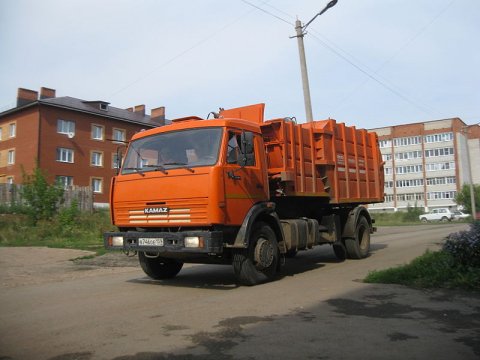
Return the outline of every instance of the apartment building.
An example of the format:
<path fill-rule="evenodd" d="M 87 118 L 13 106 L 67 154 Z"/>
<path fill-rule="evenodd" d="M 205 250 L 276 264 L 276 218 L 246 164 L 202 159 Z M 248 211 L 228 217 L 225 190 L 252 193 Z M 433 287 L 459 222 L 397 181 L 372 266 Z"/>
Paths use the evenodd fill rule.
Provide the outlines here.
<path fill-rule="evenodd" d="M 126 109 L 113 108 L 108 102 L 98 100 L 88 101 L 66 96 L 57 98 L 55 89 L 42 87 L 39 92 L 22 88 L 18 89 L 16 107 L 0 113 L 0 183 L 18 184 L 22 182 L 22 172 L 31 173 L 38 161 L 39 167 L 47 172 L 50 183 L 58 182 L 66 186 L 92 186 L 95 204 L 99 206 L 107 204 L 111 178 L 116 174 L 119 154 L 125 150 L 125 143 L 133 134 L 142 130 L 164 125 L 165 121 L 165 108 L 161 107 L 152 110 L 150 115 L 145 115 L 145 106 L 141 105 Z"/>
<path fill-rule="evenodd" d="M 480 183 L 480 125 L 468 125 L 458 118 L 440 120 L 371 129 L 379 135 L 379 144 L 384 162 L 385 182 L 385 203 L 369 205 L 369 209 L 375 211 L 395 211 L 405 209 L 409 206 L 423 207 L 427 211 L 433 208 L 443 207 L 456 208 L 454 200 L 456 194 L 464 184 Z"/>

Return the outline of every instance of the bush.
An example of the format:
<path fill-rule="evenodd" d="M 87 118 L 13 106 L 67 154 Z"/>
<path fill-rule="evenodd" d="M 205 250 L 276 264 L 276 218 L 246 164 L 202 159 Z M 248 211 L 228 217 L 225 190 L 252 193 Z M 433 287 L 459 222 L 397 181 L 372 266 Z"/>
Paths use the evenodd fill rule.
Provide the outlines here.
<path fill-rule="evenodd" d="M 57 212 L 58 205 L 63 199 L 63 189 L 56 185 L 52 185 L 47 182 L 46 176 L 38 166 L 34 170 L 32 174 L 23 173 L 23 185 L 21 193 L 22 198 L 25 202 L 25 206 L 30 220 L 33 224 L 37 224 L 39 220 L 51 220 Z"/>
<path fill-rule="evenodd" d="M 415 204 L 414 208 L 413 206 L 408 205 L 407 210 L 407 212 L 402 213 L 402 217 L 404 222 L 416 222 L 419 220 L 419 216 L 424 213 L 423 208 L 419 207 Z"/>
<path fill-rule="evenodd" d="M 480 267 L 480 221 L 470 224 L 470 230 L 451 234 L 447 238 L 447 240 L 443 247 L 443 250 L 449 253 L 455 260 L 459 264 L 466 267 Z"/>

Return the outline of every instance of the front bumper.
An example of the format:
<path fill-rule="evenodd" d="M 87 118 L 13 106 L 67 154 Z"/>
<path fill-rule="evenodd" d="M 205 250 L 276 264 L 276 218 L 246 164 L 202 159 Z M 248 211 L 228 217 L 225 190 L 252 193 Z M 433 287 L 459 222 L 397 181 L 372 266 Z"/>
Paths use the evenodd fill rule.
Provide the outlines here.
<path fill-rule="evenodd" d="M 223 250 L 223 234 L 219 231 L 195 231 L 173 232 L 142 232 L 131 231 L 127 232 L 110 232 L 104 233 L 104 245 L 107 250 L 117 250 L 160 253 L 169 254 L 199 254 L 212 255 L 221 254 Z M 192 238 L 199 238 L 199 243 L 197 247 L 192 247 L 188 240 Z M 158 243 L 159 241 L 163 245 L 153 245 L 150 243 Z"/>

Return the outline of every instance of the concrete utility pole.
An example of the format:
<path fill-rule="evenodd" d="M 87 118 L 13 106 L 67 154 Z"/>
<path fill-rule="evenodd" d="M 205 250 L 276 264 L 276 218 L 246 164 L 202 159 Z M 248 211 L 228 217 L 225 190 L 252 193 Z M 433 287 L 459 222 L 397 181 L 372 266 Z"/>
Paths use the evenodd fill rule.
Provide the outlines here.
<path fill-rule="evenodd" d="M 307 122 L 313 122 L 313 117 L 311 101 L 309 85 L 307 68 L 306 61 L 304 44 L 303 39 L 306 33 L 306 29 L 317 17 L 321 15 L 336 4 L 338 0 L 332 0 L 326 5 L 324 9 L 314 16 L 306 25 L 302 26 L 301 21 L 297 19 L 295 25 L 296 35 L 298 47 L 299 52 L 301 72 L 303 89 L 304 101 L 305 106 L 306 118 Z"/>
<path fill-rule="evenodd" d="M 300 20 L 297 19 L 295 28 L 299 53 L 301 71 L 303 90 L 305 111 L 306 117 L 307 122 L 312 122 L 313 118 L 311 100 L 308 76 L 303 38 L 304 36 L 303 28 Z"/>

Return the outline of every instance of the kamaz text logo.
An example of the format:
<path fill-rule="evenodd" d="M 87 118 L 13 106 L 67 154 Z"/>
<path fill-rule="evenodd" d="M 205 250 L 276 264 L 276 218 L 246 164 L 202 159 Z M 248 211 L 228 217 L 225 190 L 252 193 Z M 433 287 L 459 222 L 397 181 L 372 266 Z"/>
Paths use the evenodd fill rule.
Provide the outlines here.
<path fill-rule="evenodd" d="M 168 213 L 168 210 L 170 210 L 166 207 L 154 207 L 156 208 L 150 207 L 152 208 L 145 208 L 144 210 L 144 214 L 159 214 Z"/>

